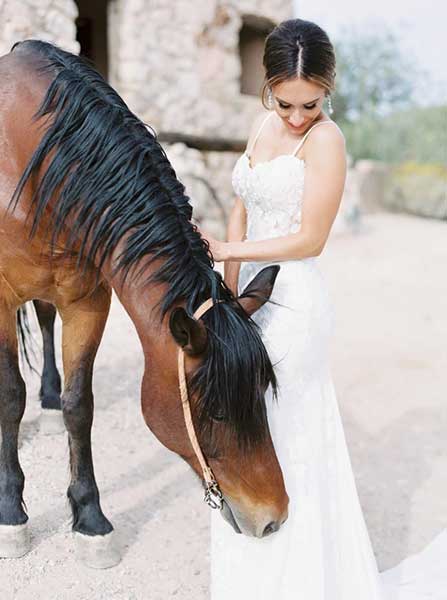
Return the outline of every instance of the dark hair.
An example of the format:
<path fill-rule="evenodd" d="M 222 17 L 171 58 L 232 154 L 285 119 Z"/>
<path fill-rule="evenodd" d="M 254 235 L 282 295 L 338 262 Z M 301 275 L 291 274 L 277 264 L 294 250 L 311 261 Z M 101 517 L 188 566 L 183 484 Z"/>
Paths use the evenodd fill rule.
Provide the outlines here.
<path fill-rule="evenodd" d="M 268 88 L 289 79 L 300 78 L 322 85 L 329 94 L 335 88 L 335 54 L 333 46 L 326 32 L 313 22 L 297 19 L 292 19 L 280 23 L 266 38 L 263 62 L 265 69 L 265 80 L 262 92 L 262 100 L 267 109 L 266 95 Z"/>

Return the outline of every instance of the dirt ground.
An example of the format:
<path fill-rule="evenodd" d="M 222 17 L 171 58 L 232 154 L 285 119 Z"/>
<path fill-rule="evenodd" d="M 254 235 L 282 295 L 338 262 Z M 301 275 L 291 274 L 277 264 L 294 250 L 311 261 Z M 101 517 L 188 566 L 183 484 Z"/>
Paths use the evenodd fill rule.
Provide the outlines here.
<path fill-rule="evenodd" d="M 378 214 L 366 217 L 359 234 L 334 234 L 320 259 L 336 308 L 337 324 L 332 346 L 333 373 L 362 503 L 381 570 L 423 547 L 447 522 L 446 498 L 447 488 L 447 275 L 447 224 L 402 215 Z M 144 424 L 139 410 L 139 386 L 143 359 L 133 327 L 120 305 L 115 301 L 97 360 L 95 378 L 96 407 L 93 439 L 96 473 L 104 510 L 115 526 L 123 560 L 117 567 L 103 571 L 91 570 L 75 562 L 65 492 L 68 481 L 68 458 L 66 434 L 43 436 L 39 431 L 38 380 L 28 376 L 28 402 L 22 429 L 20 458 L 26 477 L 25 499 L 30 517 L 32 551 L 22 559 L 0 561 L 0 599 L 5 600 L 113 600 L 207 600 L 209 577 L 209 511 L 202 501 L 202 490 L 189 468 L 157 442 Z"/>

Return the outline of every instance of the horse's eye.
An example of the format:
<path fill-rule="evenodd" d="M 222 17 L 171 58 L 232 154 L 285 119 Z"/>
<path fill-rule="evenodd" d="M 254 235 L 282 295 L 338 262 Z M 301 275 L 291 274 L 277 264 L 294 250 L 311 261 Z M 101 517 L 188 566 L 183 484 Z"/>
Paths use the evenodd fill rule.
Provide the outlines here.
<path fill-rule="evenodd" d="M 221 422 L 225 421 L 225 415 L 224 411 L 220 409 L 216 409 L 211 416 L 212 420 L 217 422 Z"/>

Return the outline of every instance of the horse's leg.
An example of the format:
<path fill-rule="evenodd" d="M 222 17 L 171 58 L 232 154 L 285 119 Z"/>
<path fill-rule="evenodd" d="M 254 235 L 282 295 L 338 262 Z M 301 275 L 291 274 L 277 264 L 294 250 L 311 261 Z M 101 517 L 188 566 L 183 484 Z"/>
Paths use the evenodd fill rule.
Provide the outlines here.
<path fill-rule="evenodd" d="M 91 444 L 91 430 L 93 418 L 93 404 L 92 377 L 94 360 L 102 336 L 110 305 L 110 288 L 99 286 L 94 293 L 59 310 L 62 322 L 64 378 L 65 382 L 62 398 L 62 409 L 69 440 L 71 479 L 67 494 L 69 499 L 73 515 L 73 528 L 78 556 L 87 566 L 98 568 L 110 567 L 119 562 L 119 556 L 113 545 L 111 534 L 113 527 L 104 515 L 100 506 L 100 498 L 94 475 Z"/>
<path fill-rule="evenodd" d="M 18 438 L 20 422 L 24 413 L 26 396 L 25 385 L 19 370 L 18 359 L 18 349 L 16 331 L 16 307 L 13 308 L 0 299 L 0 417 L 1 437 L 0 460 L 0 557 L 7 558 L 16 558 L 24 555 L 29 549 L 29 542 L 27 528 L 27 522 L 28 518 L 24 510 L 22 497 L 24 485 L 24 475 L 19 463 L 18 452 Z"/>
<path fill-rule="evenodd" d="M 41 432 L 49 434 L 61 432 L 65 430 L 60 410 L 61 408 L 61 401 L 60 397 L 61 389 L 61 379 L 56 364 L 55 358 L 54 335 L 54 325 L 56 314 L 56 309 L 52 304 L 38 300 L 34 300 L 34 305 L 36 312 L 42 335 L 44 360 L 39 397 L 41 402 L 42 410 L 40 421 L 40 428 Z"/>
<path fill-rule="evenodd" d="M 39 395 L 42 404 L 42 408 L 60 410 L 61 406 L 60 394 L 61 392 L 61 379 L 55 361 L 54 334 L 54 326 L 56 314 L 56 309 L 52 304 L 38 300 L 33 301 L 42 335 L 44 359 L 41 384 Z"/>

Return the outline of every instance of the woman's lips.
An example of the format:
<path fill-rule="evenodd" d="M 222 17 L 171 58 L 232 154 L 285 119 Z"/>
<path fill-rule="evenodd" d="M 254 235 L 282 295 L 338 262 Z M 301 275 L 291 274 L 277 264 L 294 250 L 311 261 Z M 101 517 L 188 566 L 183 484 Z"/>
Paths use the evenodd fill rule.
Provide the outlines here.
<path fill-rule="evenodd" d="M 302 124 L 298 126 L 295 126 L 288 121 L 287 122 L 288 126 L 294 131 L 298 132 L 304 128 L 305 126 L 305 124 Z"/>

